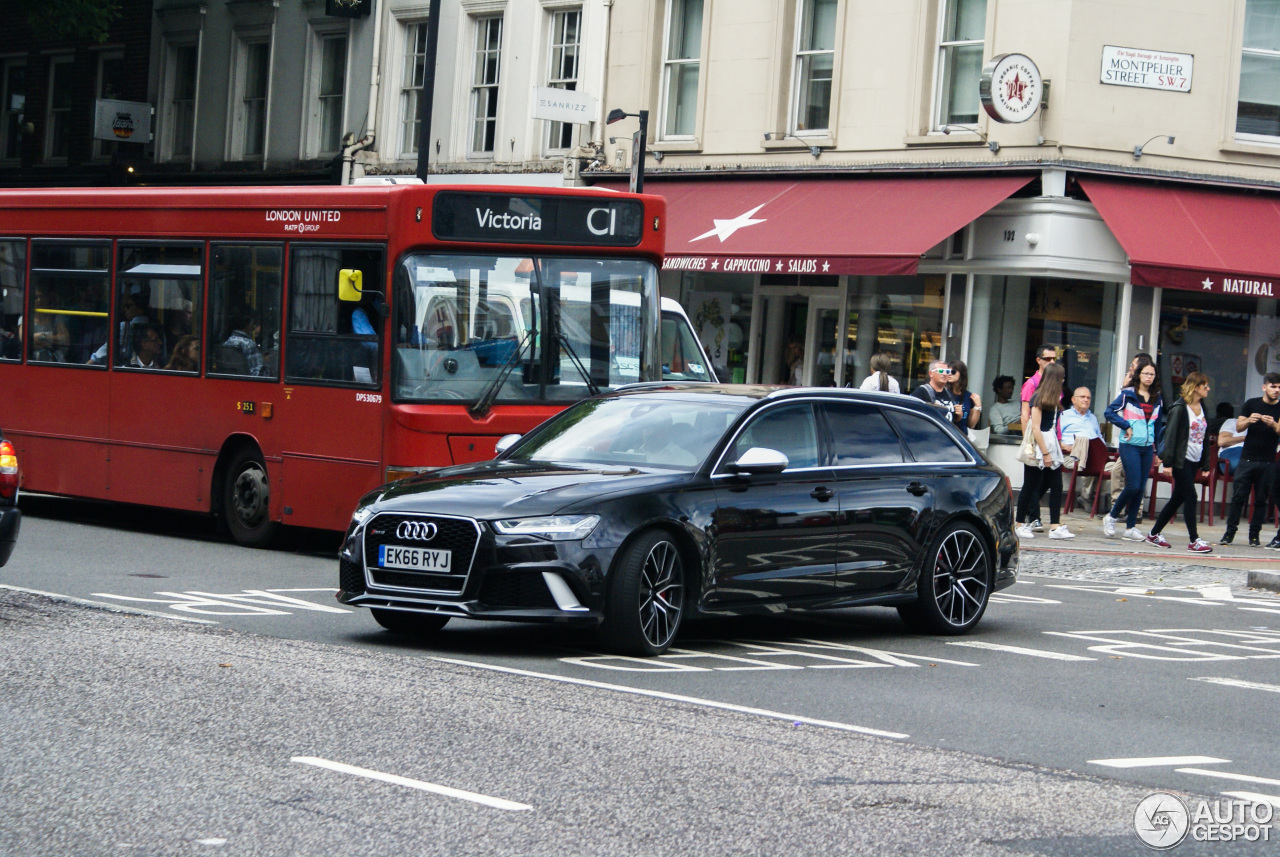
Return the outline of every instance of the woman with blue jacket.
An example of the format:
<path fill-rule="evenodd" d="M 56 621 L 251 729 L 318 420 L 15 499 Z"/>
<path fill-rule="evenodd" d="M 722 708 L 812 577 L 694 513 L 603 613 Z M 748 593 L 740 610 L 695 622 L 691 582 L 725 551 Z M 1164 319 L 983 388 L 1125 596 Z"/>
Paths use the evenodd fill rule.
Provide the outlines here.
<path fill-rule="evenodd" d="M 1153 460 L 1158 464 L 1154 451 L 1160 444 L 1164 433 L 1164 422 L 1156 368 L 1150 358 L 1143 355 L 1131 375 L 1133 386 L 1125 386 L 1104 413 L 1107 420 L 1124 431 L 1118 445 L 1119 457 L 1124 470 L 1125 486 L 1109 513 L 1103 517 L 1103 533 L 1108 537 L 1114 537 L 1116 523 L 1121 511 L 1127 508 L 1125 539 L 1143 541 L 1146 536 L 1135 527 Z"/>

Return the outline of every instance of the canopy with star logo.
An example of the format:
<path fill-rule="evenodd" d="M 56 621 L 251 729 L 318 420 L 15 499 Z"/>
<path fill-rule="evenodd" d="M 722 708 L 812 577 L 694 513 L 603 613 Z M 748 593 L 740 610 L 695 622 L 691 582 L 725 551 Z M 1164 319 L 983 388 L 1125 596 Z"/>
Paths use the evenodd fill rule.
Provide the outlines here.
<path fill-rule="evenodd" d="M 971 177 L 676 180 L 646 179 L 645 191 L 666 197 L 668 225 L 664 269 L 735 273 L 914 275 L 921 255 L 1032 181 L 1025 175 Z"/>
<path fill-rule="evenodd" d="M 1242 192 L 1183 186 L 1144 184 L 1081 177 L 1079 183 L 1129 257 L 1132 284 L 1224 294 L 1280 297 L 1280 193 Z"/>

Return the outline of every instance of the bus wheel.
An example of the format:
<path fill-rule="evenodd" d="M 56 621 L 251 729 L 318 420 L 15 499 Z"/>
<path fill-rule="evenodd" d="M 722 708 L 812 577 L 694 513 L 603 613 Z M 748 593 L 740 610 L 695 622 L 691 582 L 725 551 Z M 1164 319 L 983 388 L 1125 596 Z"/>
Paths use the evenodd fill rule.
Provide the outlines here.
<path fill-rule="evenodd" d="M 223 511 L 232 536 L 239 544 L 252 547 L 263 547 L 270 543 L 277 528 L 277 523 L 269 518 L 270 489 L 265 463 L 258 451 L 252 448 L 242 448 L 232 457 L 223 486 Z"/>

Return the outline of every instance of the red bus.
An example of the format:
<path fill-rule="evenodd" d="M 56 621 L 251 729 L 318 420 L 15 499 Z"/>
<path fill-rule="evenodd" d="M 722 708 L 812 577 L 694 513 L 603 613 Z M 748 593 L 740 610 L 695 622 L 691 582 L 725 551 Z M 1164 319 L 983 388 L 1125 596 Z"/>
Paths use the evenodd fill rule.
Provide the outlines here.
<path fill-rule="evenodd" d="M 348 187 L 0 190 L 0 383 L 4 391 L 3 429 L 22 459 L 24 490 L 221 514 L 237 542 L 264 545 L 280 523 L 343 530 L 357 499 L 383 482 L 426 469 L 491 458 L 500 436 L 526 431 L 574 401 L 621 384 L 662 379 L 658 269 L 664 248 L 665 204 L 660 197 L 571 189 L 487 189 L 423 185 Z"/>

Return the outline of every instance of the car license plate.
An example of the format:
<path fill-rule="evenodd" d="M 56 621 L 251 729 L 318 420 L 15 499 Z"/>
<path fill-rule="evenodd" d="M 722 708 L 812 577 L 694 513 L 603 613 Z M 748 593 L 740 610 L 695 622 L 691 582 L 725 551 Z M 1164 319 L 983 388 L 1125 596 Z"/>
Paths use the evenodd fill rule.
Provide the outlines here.
<path fill-rule="evenodd" d="M 444 573 L 451 573 L 451 551 L 431 549 L 381 545 L 379 549 L 378 564 L 382 568 Z"/>

